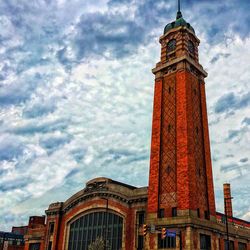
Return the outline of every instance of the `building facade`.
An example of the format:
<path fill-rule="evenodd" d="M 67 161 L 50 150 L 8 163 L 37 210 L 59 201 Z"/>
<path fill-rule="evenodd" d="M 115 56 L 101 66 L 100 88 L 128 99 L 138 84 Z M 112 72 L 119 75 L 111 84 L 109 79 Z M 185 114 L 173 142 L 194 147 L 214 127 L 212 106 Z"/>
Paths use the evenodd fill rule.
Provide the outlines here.
<path fill-rule="evenodd" d="M 169 216 L 164 214 L 161 209 L 153 219 L 148 210 L 148 187 L 143 187 L 139 188 L 115 181 L 107 178 L 102 177 L 91 180 L 87 183 L 85 188 L 74 195 L 64 202 L 58 202 L 51 204 L 46 212 L 46 224 L 43 217 L 34 216 L 30 218 L 28 230 L 25 236 L 25 250 L 78 250 L 87 249 L 99 236 L 104 240 L 105 249 L 120 250 L 124 250 L 183 249 L 226 250 L 227 234 L 226 219 L 224 214 L 216 212 L 214 217 L 203 218 L 197 214 L 197 210 L 186 213 L 175 212 Z M 250 223 L 230 216 L 228 216 L 228 232 L 230 245 L 229 249 L 242 250 L 250 250 Z M 164 227 L 169 233 L 162 240 L 162 230 Z"/>
<path fill-rule="evenodd" d="M 27 226 L 24 226 L 20 227 L 12 227 L 12 231 L 10 232 L 4 232 L 0 231 L 0 249 L 3 250 L 24 250 L 25 243 L 24 238 L 24 236 L 27 232 Z"/>
<path fill-rule="evenodd" d="M 225 204 L 226 210 L 225 214 L 216 212 L 209 137 L 205 88 L 205 79 L 207 74 L 199 62 L 199 56 L 198 51 L 199 41 L 192 26 L 184 20 L 179 9 L 175 21 L 165 26 L 164 33 L 160 38 L 161 50 L 161 57 L 153 71 L 155 78 L 155 83 L 149 181 L 149 187 L 138 188 L 103 177 L 90 180 L 84 189 L 75 194 L 66 201 L 51 204 L 46 212 L 46 222 L 44 217 L 33 218 L 29 223 L 29 228 L 25 238 L 25 250 L 86 250 L 99 237 L 104 243 L 106 249 L 118 250 L 122 249 L 131 250 L 177 249 L 194 250 L 222 250 L 226 249 L 245 250 L 250 250 L 250 223 L 233 217 L 230 189 L 228 184 L 224 185 Z"/>

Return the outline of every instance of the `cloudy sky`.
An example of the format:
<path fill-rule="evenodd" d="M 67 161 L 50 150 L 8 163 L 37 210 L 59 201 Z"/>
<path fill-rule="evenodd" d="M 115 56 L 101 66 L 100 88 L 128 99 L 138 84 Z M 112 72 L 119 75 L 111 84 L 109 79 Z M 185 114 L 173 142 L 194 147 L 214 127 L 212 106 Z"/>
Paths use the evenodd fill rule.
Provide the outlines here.
<path fill-rule="evenodd" d="M 136 186 L 147 186 L 148 180 L 153 92 L 154 82 L 151 70 L 160 57 L 160 47 L 158 40 L 166 24 L 176 18 L 176 0 L 47 0 L 0 0 L 0 194 L 0 230 L 10 230 L 12 225 L 27 225 L 29 215 L 43 215 L 50 202 L 62 201 L 83 188 L 87 180 L 99 176 L 104 176 Z M 201 41 L 199 50 L 201 63 L 208 72 L 206 86 L 217 210 L 223 212 L 222 187 L 223 182 L 230 182 L 232 186 L 234 215 L 250 221 L 250 83 L 250 11 L 250 0 L 229 0 L 225 1 L 209 0 L 183 0 L 183 15 L 192 25 Z"/>

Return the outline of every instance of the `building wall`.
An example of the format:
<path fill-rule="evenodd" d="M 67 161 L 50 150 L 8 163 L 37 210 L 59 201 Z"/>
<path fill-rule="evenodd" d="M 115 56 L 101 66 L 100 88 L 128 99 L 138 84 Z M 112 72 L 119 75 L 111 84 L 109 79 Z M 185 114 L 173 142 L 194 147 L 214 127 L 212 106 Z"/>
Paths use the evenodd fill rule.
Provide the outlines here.
<path fill-rule="evenodd" d="M 45 239 L 46 233 L 45 229 L 46 227 L 45 220 L 45 216 L 31 216 L 29 220 L 28 228 L 24 238 L 25 240 L 25 250 L 29 250 L 32 244 L 38 244 L 40 245 L 40 249 L 38 250 L 44 250 L 45 248 Z"/>
<path fill-rule="evenodd" d="M 60 224 L 61 224 L 59 231 L 55 230 L 53 241 L 53 249 L 56 249 L 56 240 L 58 243 L 58 249 L 67 249 L 69 233 L 70 224 L 77 219 L 83 215 L 92 212 L 102 211 L 106 211 L 106 202 L 101 199 L 97 199 L 91 200 L 77 206 L 62 216 Z M 136 206 L 131 208 L 126 205 L 110 199 L 109 202 L 108 211 L 113 213 L 117 213 L 119 215 L 123 218 L 123 249 L 129 250 L 134 249 L 135 243 L 136 228 L 135 226 L 136 216 L 136 212 L 142 208 L 141 206 Z M 59 221 L 56 216 L 48 216 L 48 223 L 55 222 L 55 225 L 58 225 Z M 59 235 L 57 239 L 56 238 L 57 233 Z"/>
<path fill-rule="evenodd" d="M 0 249 L 16 250 L 24 250 L 24 237 L 22 234 L 10 232 L 1 232 L 0 230 Z"/>
<path fill-rule="evenodd" d="M 120 215 L 123 219 L 123 237 L 122 250 L 137 250 L 138 244 L 138 235 L 143 236 L 143 227 L 139 223 L 137 213 L 142 211 L 146 212 L 147 206 L 147 188 L 137 189 L 130 189 L 120 185 L 107 184 L 108 189 L 96 191 L 96 190 L 86 192 L 85 189 L 72 196 L 65 202 L 51 204 L 46 212 L 47 214 L 46 223 L 38 224 L 32 224 L 32 228 L 28 228 L 28 232 L 25 236 L 25 250 L 29 250 L 30 243 L 40 243 L 40 250 L 48 250 L 49 242 L 52 241 L 52 250 L 67 250 L 68 246 L 69 228 L 71 223 L 86 213 L 90 213 L 98 211 L 106 211 L 107 207 L 107 198 L 108 200 L 108 211 Z M 153 234 L 149 229 L 144 240 L 144 249 L 150 250 L 159 249 L 158 242 L 158 236 L 161 232 L 161 227 L 166 227 L 176 232 L 176 247 L 172 249 L 195 250 L 200 248 L 200 234 L 209 235 L 211 239 L 211 250 L 224 250 L 224 241 L 226 238 L 226 228 L 221 219 L 219 212 L 216 220 L 206 220 L 191 214 L 183 216 L 158 218 L 157 216 L 153 216 L 146 221 L 148 226 L 155 225 L 156 230 Z M 250 250 L 250 223 L 242 220 L 237 224 L 237 218 L 234 218 L 234 224 L 229 221 L 229 226 L 230 240 L 234 241 L 236 250 L 239 242 L 247 244 L 249 250 Z M 50 226 L 53 221 L 54 225 L 54 230 L 50 234 Z"/>
<path fill-rule="evenodd" d="M 137 240 L 137 236 L 139 232 L 139 228 L 137 224 L 137 220 L 136 216 L 138 211 L 146 211 L 146 204 L 147 188 L 141 188 L 130 187 L 122 183 L 118 184 L 114 181 L 103 178 L 95 180 L 96 182 L 87 183 L 86 188 L 71 197 L 65 202 L 51 204 L 46 212 L 47 216 L 45 244 L 45 248 L 48 249 L 49 243 L 51 241 L 53 250 L 57 249 L 64 250 L 68 248 L 70 225 L 79 218 L 84 215 L 95 212 L 106 211 L 119 215 L 123 218 L 123 243 L 122 248 L 127 250 L 136 249 Z M 54 223 L 54 230 L 52 234 L 50 234 L 50 227 L 51 223 Z M 93 189 L 91 185 L 95 185 Z"/>

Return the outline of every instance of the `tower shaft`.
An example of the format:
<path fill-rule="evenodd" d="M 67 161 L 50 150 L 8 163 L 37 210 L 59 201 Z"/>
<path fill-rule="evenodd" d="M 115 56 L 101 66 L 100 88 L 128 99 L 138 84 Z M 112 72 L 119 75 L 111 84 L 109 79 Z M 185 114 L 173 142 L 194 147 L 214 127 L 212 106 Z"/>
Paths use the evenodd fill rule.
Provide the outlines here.
<path fill-rule="evenodd" d="M 153 70 L 155 77 L 155 88 L 153 114 L 151 150 L 149 184 L 148 209 L 148 213 L 160 217 L 166 217 L 188 215 L 194 215 L 203 218 L 209 219 L 211 215 L 215 216 L 215 207 L 213 183 L 207 115 L 205 88 L 204 79 L 207 75 L 198 61 L 198 48 L 199 40 L 183 19 L 184 25 L 177 26 L 170 30 L 159 39 L 162 46 L 161 53 L 161 60 Z"/>

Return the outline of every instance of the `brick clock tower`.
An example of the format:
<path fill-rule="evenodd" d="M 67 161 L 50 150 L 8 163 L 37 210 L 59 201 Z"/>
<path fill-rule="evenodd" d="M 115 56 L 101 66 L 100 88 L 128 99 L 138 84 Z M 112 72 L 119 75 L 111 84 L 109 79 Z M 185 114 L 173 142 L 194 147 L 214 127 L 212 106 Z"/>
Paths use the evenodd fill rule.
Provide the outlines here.
<path fill-rule="evenodd" d="M 210 149 L 204 78 L 208 75 L 200 64 L 198 52 L 199 40 L 196 36 L 193 27 L 183 19 L 179 4 L 176 20 L 168 24 L 164 30 L 164 34 L 160 37 L 161 51 L 161 56 L 160 61 L 152 71 L 155 76 L 155 84 L 153 114 L 149 182 L 148 197 L 147 220 L 147 225 L 169 226 L 173 223 L 178 224 L 178 219 L 183 226 L 190 218 L 202 220 L 215 220 L 215 204 Z M 150 249 L 154 249 L 153 245 L 155 240 L 152 233 L 150 237 Z"/>

